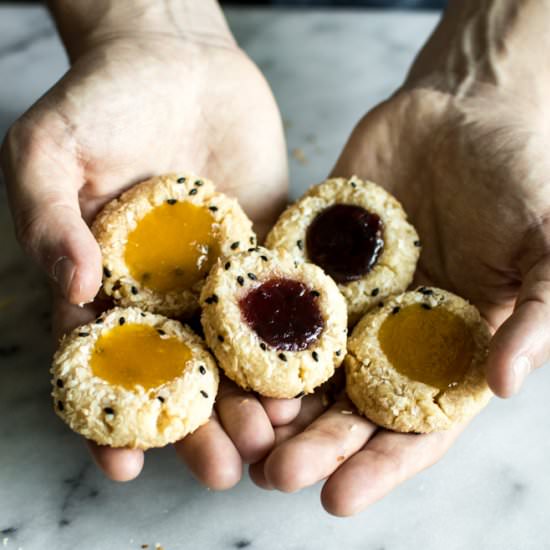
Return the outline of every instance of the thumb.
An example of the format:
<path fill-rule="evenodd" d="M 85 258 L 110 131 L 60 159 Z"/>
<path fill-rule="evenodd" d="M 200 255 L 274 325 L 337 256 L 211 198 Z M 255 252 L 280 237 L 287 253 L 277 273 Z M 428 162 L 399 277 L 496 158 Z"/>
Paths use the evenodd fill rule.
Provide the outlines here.
<path fill-rule="evenodd" d="M 6 180 L 9 200 L 18 240 L 25 250 L 34 258 L 56 283 L 62 295 L 72 303 L 82 303 L 91 301 L 98 291 L 101 281 L 101 253 L 98 245 L 80 212 L 78 197 L 81 175 L 79 170 L 68 167 L 72 162 L 64 163 L 68 154 L 60 154 L 53 145 L 41 142 L 40 147 L 28 145 L 30 138 L 22 139 L 20 133 L 16 138 L 11 130 L 2 148 L 2 166 Z"/>
<path fill-rule="evenodd" d="M 550 356 L 550 333 L 547 329 L 550 325 L 550 257 L 544 257 L 529 270 L 524 278 L 516 303 L 513 314 L 502 324 L 493 337 L 490 346 L 487 370 L 487 379 L 492 390 L 501 397 L 510 397 L 518 392 L 528 374 L 533 370 L 541 366 Z"/>

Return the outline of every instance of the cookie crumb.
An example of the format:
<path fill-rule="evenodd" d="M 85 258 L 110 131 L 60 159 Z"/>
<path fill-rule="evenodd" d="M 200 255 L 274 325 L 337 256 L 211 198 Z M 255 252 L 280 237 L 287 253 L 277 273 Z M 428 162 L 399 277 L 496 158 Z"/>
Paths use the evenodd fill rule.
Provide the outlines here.
<path fill-rule="evenodd" d="M 308 160 L 302 148 L 294 148 L 292 151 L 292 155 L 294 159 L 298 161 L 300 164 L 304 165 L 308 164 Z"/>

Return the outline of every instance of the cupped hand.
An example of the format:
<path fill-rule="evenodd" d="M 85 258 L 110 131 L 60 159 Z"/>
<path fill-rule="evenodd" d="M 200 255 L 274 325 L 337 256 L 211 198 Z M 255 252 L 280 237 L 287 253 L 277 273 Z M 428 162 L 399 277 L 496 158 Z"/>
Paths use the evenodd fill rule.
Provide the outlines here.
<path fill-rule="evenodd" d="M 550 318 L 550 177 L 548 121 L 543 78 L 532 86 L 506 76 L 503 69 L 497 82 L 467 73 L 480 68 L 464 64 L 464 72 L 450 76 L 436 62 L 441 55 L 441 45 L 430 53 L 439 38 L 436 32 L 436 41 L 427 46 L 403 87 L 395 95 L 366 115 L 354 130 L 332 173 L 338 176 L 356 175 L 380 183 L 400 200 L 419 233 L 423 246 L 415 283 L 443 287 L 473 302 L 480 310 L 493 331 L 487 364 L 487 379 L 494 393 L 505 398 L 518 392 L 526 376 L 549 357 L 550 339 L 547 328 Z M 399 434 L 376 428 L 371 422 L 357 415 L 348 400 L 343 396 L 327 411 L 318 396 L 306 399 L 297 418 L 287 426 L 276 428 L 277 446 L 267 459 L 251 468 L 251 475 L 258 485 L 292 492 L 325 479 L 321 500 L 328 511 L 337 515 L 352 515 L 388 493 L 394 486 L 440 459 L 465 426 L 429 435 Z"/>
<path fill-rule="evenodd" d="M 102 305 L 93 301 L 101 284 L 101 253 L 88 227 L 101 206 L 131 185 L 155 174 L 184 170 L 212 179 L 222 191 L 237 197 L 262 234 L 285 204 L 287 189 L 286 151 L 279 113 L 266 81 L 229 34 L 192 39 L 154 32 L 129 34 L 106 33 L 78 55 L 66 75 L 11 127 L 2 149 L 2 166 L 7 180 L 10 204 L 19 240 L 55 282 L 54 314 L 56 337 L 96 316 Z M 200 480 L 212 488 L 229 488 L 240 479 L 243 462 L 257 461 L 271 448 L 274 438 L 272 425 L 286 421 L 298 412 L 299 401 L 262 401 L 223 381 L 212 421 L 174 447 Z M 112 479 L 127 480 L 139 474 L 143 464 L 143 453 L 138 450 L 113 449 L 89 443 L 97 463 Z"/>

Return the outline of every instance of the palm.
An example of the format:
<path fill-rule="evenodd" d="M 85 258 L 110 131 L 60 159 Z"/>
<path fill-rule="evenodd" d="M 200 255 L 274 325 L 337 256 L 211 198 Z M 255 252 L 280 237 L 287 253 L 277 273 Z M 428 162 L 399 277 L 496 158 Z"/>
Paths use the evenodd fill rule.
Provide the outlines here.
<path fill-rule="evenodd" d="M 236 47 L 192 44 L 171 40 L 154 48 L 124 41 L 111 43 L 91 51 L 80 58 L 57 86 L 27 116 L 48 133 L 53 110 L 64 131 L 62 143 L 51 144 L 57 163 L 82 169 L 79 192 L 81 207 L 86 218 L 90 219 L 104 203 L 130 185 L 153 174 L 176 170 L 189 170 L 213 179 L 222 189 L 236 196 L 256 222 L 266 225 L 285 201 L 286 165 L 283 138 L 278 111 L 265 81 L 250 60 Z"/>
<path fill-rule="evenodd" d="M 354 132 L 335 169 L 336 174 L 357 173 L 380 183 L 398 197 L 420 234 L 423 246 L 416 277 L 419 283 L 436 285 L 453 291 L 477 304 L 494 329 L 511 313 L 520 286 L 521 274 L 544 253 L 535 238 L 540 230 L 536 225 L 550 209 L 550 204 L 543 192 L 544 178 L 533 170 L 533 166 L 541 166 L 543 139 L 529 132 L 529 110 L 515 103 L 512 111 L 509 97 L 500 97 L 495 90 L 485 90 L 485 95 L 457 103 L 440 93 L 422 90 L 401 92 L 363 119 Z M 524 140 L 529 133 L 528 145 Z"/>

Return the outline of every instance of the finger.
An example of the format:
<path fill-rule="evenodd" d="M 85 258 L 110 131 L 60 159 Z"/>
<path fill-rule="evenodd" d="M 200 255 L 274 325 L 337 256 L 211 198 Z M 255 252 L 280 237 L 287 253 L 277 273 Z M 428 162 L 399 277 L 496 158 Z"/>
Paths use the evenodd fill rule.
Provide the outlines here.
<path fill-rule="evenodd" d="M 348 458 L 362 448 L 377 428 L 372 422 L 352 413 L 350 405 L 346 398 L 338 401 L 301 433 L 275 448 L 266 461 L 264 470 L 267 481 L 277 489 L 286 492 L 294 492 L 314 484 L 330 475 Z"/>
<path fill-rule="evenodd" d="M 545 259 L 535 265 L 524 278 L 514 311 L 496 332 L 491 341 L 487 367 L 487 379 L 492 390 L 501 397 L 510 397 L 518 392 L 528 374 L 543 364 L 550 356 L 550 336 L 548 329 L 550 322 L 550 259 Z"/>
<path fill-rule="evenodd" d="M 262 405 L 255 396 L 243 390 L 225 378 L 221 381 L 216 403 L 216 408 L 222 427 L 230 438 L 245 463 L 253 463 L 264 457 L 272 449 L 274 442 L 274 432 L 271 422 Z"/>
<path fill-rule="evenodd" d="M 5 173 L 9 198 L 17 235 L 22 246 L 42 267 L 56 283 L 64 296 L 72 303 L 88 303 L 97 294 L 101 281 L 101 255 L 98 245 L 81 215 L 77 194 L 83 180 L 79 164 L 75 161 L 77 153 L 67 155 L 67 151 L 60 150 L 56 142 L 56 134 L 65 131 L 51 122 L 47 132 L 41 131 L 28 122 L 15 125 L 10 131 L 2 149 L 2 165 Z M 71 159 L 63 163 L 65 157 Z"/>
<path fill-rule="evenodd" d="M 287 424 L 291 422 L 296 418 L 300 411 L 301 402 L 299 398 L 291 399 L 274 399 L 261 396 L 260 399 L 265 411 L 273 426 L 279 426 Z"/>
<path fill-rule="evenodd" d="M 326 408 L 326 407 L 321 395 L 317 394 L 303 398 L 299 414 L 296 417 L 292 422 L 283 426 L 275 428 L 275 447 L 287 440 L 301 432 L 319 416 Z M 253 482 L 260 487 L 266 489 L 273 489 L 274 487 L 268 482 L 264 471 L 265 459 L 253 464 L 249 468 L 249 475 Z"/>
<path fill-rule="evenodd" d="M 129 481 L 136 478 L 142 470 L 144 462 L 144 452 L 138 449 L 113 448 L 106 446 L 101 446 L 92 441 L 86 440 L 88 447 L 96 464 L 104 473 L 110 479 L 121 482 Z"/>
<path fill-rule="evenodd" d="M 222 427 L 214 414 L 209 421 L 194 432 L 175 444 L 176 451 L 200 482 L 212 489 L 219 490 L 229 489 L 238 483 L 242 474 L 242 461 L 237 449 Z"/>
<path fill-rule="evenodd" d="M 75 328 L 92 321 L 102 312 L 112 306 L 111 301 L 97 299 L 93 302 L 82 307 L 70 303 L 61 295 L 57 289 L 54 289 L 53 294 L 52 321 L 52 330 L 53 336 L 56 342 L 64 335 L 71 331 Z"/>
<path fill-rule="evenodd" d="M 439 460 L 462 431 L 465 424 L 448 431 L 423 435 L 395 433 L 383 430 L 378 432 L 367 444 L 364 449 L 354 455 L 337 470 L 326 482 L 321 493 L 322 504 L 329 513 L 338 516 L 350 516 L 357 513 L 384 496 L 399 484 Z"/>

